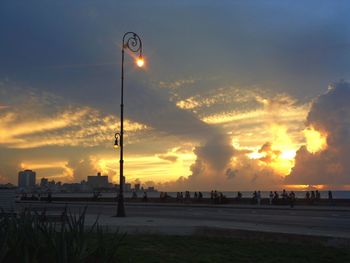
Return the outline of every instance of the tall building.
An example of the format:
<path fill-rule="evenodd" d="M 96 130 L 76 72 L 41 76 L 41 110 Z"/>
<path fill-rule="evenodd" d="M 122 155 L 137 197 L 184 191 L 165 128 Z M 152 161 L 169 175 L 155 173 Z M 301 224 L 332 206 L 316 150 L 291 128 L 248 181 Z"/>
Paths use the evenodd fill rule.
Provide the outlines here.
<path fill-rule="evenodd" d="M 18 175 L 18 187 L 21 188 L 30 188 L 35 187 L 36 179 L 36 174 L 34 171 L 30 170 L 23 170 L 25 171 L 20 171 Z"/>
<path fill-rule="evenodd" d="M 97 173 L 97 175 L 95 176 L 88 176 L 87 179 L 87 184 L 93 188 L 108 188 L 109 184 L 108 183 L 108 176 L 102 176 L 101 173 Z"/>

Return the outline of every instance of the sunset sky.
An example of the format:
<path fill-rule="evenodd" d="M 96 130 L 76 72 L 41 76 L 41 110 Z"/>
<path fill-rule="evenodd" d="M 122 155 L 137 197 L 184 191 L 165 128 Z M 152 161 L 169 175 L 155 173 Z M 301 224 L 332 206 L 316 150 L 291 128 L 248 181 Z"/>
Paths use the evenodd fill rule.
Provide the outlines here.
<path fill-rule="evenodd" d="M 133 57 L 127 54 L 125 63 L 125 175 L 128 182 L 140 181 L 145 184 L 168 190 L 241 190 L 293 188 L 350 189 L 350 83 L 350 3 L 346 1 L 181 1 L 156 0 L 148 1 L 26 1 L 4 0 L 0 5 L 0 183 L 17 183 L 17 172 L 23 169 L 36 170 L 38 179 L 43 177 L 64 182 L 78 182 L 98 172 L 109 175 L 111 181 L 118 183 L 119 152 L 113 148 L 115 131 L 119 131 L 121 42 L 124 32 L 133 31 L 142 37 L 146 67 L 140 69 L 134 64 Z"/>

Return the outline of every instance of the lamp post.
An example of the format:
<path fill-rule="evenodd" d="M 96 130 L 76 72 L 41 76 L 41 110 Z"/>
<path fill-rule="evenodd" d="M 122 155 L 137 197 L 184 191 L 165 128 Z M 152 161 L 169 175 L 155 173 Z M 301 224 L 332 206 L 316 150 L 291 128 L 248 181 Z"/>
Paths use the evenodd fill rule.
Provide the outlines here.
<path fill-rule="evenodd" d="M 117 217 L 126 217 L 125 211 L 123 190 L 125 181 L 124 179 L 123 170 L 124 159 L 123 161 L 123 147 L 124 143 L 123 139 L 124 131 L 124 103 L 123 99 L 124 87 L 124 54 L 126 49 L 134 53 L 138 53 L 138 58 L 137 56 L 136 62 L 137 66 L 141 67 L 145 64 L 142 55 L 142 42 L 140 38 L 136 33 L 132 32 L 128 32 L 123 35 L 122 52 L 121 77 L 121 102 L 120 107 L 121 111 L 120 120 L 120 132 L 115 133 L 115 142 L 114 146 L 116 147 L 118 146 L 120 150 L 120 157 L 119 166 L 120 170 L 119 187 L 118 202 L 117 213 Z"/>

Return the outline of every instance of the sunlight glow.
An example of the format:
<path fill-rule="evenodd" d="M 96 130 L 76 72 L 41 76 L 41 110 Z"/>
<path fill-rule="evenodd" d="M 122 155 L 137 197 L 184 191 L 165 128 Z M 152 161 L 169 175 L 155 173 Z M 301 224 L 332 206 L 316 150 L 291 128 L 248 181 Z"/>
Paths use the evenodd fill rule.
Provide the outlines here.
<path fill-rule="evenodd" d="M 270 142 L 267 142 L 259 148 L 255 148 L 251 153 L 247 154 L 248 158 L 258 160 L 260 166 L 264 166 L 272 168 L 274 171 L 282 176 L 285 176 L 289 174 L 295 162 L 296 150 L 298 149 L 299 145 L 293 141 L 292 137 L 289 135 L 287 127 L 283 125 L 272 124 L 268 129 L 270 137 Z"/>
<path fill-rule="evenodd" d="M 283 187 L 286 189 L 292 190 L 305 191 L 310 190 L 308 191 L 313 190 L 322 190 L 326 188 L 326 185 L 303 185 L 299 184 L 301 185 L 295 184 L 297 185 L 284 185 Z"/>
<path fill-rule="evenodd" d="M 306 142 L 307 150 L 311 153 L 315 153 L 323 150 L 327 148 L 327 135 L 325 134 L 323 134 L 316 130 L 312 127 L 306 128 L 303 132 L 306 138 Z"/>
<path fill-rule="evenodd" d="M 248 154 L 248 157 L 251 159 L 259 159 L 265 156 L 263 153 L 255 152 L 251 152 L 253 153 Z"/>
<path fill-rule="evenodd" d="M 292 160 L 294 159 L 296 155 L 296 151 L 294 150 L 286 150 L 282 151 L 282 152 L 280 156 L 283 159 Z"/>
<path fill-rule="evenodd" d="M 175 161 L 170 161 L 165 158 L 161 158 L 157 155 L 144 156 L 140 155 L 129 156 L 125 165 L 125 169 L 129 172 L 125 180 L 130 183 L 138 179 L 144 182 L 149 181 L 164 182 L 177 179 L 181 176 L 188 176 L 190 173 L 189 166 L 195 161 L 196 157 L 192 152 L 175 152 L 175 148 L 169 150 L 165 155 L 177 156 Z M 102 157 L 92 157 L 92 161 L 95 165 L 97 170 L 109 175 L 112 182 L 119 183 L 119 178 L 118 161 L 115 157 L 108 156 Z"/>
<path fill-rule="evenodd" d="M 270 166 L 278 173 L 283 176 L 286 176 L 291 173 L 290 172 L 295 163 L 294 159 L 285 159 L 280 157 L 282 156 L 278 156 L 274 161 L 270 163 Z"/>

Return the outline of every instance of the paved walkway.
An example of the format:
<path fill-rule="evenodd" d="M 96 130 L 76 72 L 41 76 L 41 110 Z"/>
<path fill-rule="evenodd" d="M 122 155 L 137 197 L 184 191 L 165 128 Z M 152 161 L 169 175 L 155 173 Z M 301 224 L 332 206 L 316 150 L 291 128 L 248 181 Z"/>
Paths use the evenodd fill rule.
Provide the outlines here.
<path fill-rule="evenodd" d="M 192 205 L 174 204 L 126 203 L 126 209 L 127 217 L 123 218 L 115 217 L 116 209 L 116 205 L 111 203 L 75 203 L 67 204 L 72 211 L 81 211 L 84 206 L 88 206 L 86 221 L 87 225 L 92 225 L 99 215 L 99 224 L 106 227 L 111 230 L 119 229 L 121 232 L 136 233 L 169 234 L 181 235 L 202 234 L 209 234 L 231 235 L 256 233 L 316 237 L 320 238 L 343 239 L 350 241 L 350 207 L 319 206 L 307 206 L 291 208 L 287 206 L 264 206 L 242 205 Z M 42 203 L 35 202 L 31 203 L 22 203 L 18 206 L 39 206 L 61 209 L 66 205 L 63 203 Z"/>
<path fill-rule="evenodd" d="M 140 203 L 132 202 L 126 202 L 124 206 L 137 207 L 141 206 L 146 207 L 187 207 L 210 208 L 221 208 L 244 209 L 252 209 L 275 210 L 292 210 L 315 211 L 350 211 L 350 206 L 341 206 L 333 205 L 335 206 L 327 205 L 299 205 L 292 208 L 288 205 L 257 205 L 235 204 L 207 204 L 185 203 L 162 203 L 138 202 Z M 92 206 L 96 205 L 111 206 L 115 206 L 117 203 L 109 202 L 81 202 L 76 201 L 72 202 L 53 202 L 53 204 L 66 204 L 71 205 Z M 41 202 L 36 201 L 22 201 L 19 203 L 26 204 L 37 204 Z M 47 204 L 45 201 L 40 204 Z"/>
<path fill-rule="evenodd" d="M 181 235 L 190 235 L 200 233 L 222 233 L 226 232 L 229 234 L 235 233 L 235 230 L 241 230 L 268 233 L 277 233 L 290 234 L 304 236 L 339 238 L 345 238 L 350 240 L 350 232 L 334 229 L 323 229 L 299 226 L 274 225 L 261 223 L 243 222 L 215 220 L 202 220 L 198 221 L 187 219 L 174 219 L 150 217 L 132 217 L 120 218 L 108 216 L 99 216 L 99 225 L 106 226 L 111 230 L 117 230 L 124 232 L 135 234 L 158 234 Z M 96 221 L 96 216 L 89 215 L 86 220 L 87 224 L 91 225 Z"/>

